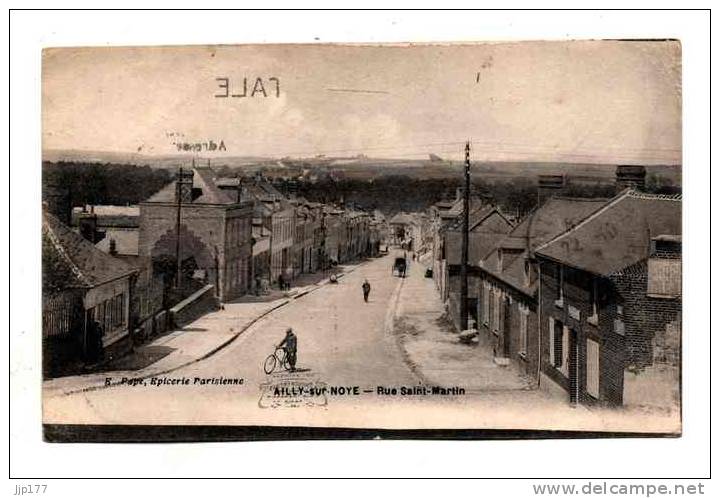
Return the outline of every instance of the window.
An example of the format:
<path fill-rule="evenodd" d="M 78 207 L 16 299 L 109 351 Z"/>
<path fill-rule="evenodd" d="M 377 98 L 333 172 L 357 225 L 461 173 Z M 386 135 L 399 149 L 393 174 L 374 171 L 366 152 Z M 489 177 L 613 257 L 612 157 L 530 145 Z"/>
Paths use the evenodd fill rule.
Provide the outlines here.
<path fill-rule="evenodd" d="M 555 362 L 553 366 L 556 368 L 562 368 L 564 361 L 564 347 L 565 339 L 564 328 L 561 322 L 555 320 L 555 327 L 553 330 L 553 335 L 555 338 Z"/>
<path fill-rule="evenodd" d="M 524 262 L 524 283 L 527 287 L 531 285 L 530 270 L 530 263 L 527 258 L 526 258 Z"/>
<path fill-rule="evenodd" d="M 562 326 L 562 336 L 561 351 L 562 359 L 561 363 L 559 367 L 560 371 L 567 377 L 569 373 L 569 355 L 570 349 L 569 347 L 570 331 L 567 326 Z"/>
<path fill-rule="evenodd" d="M 560 264 L 557 267 L 557 281 L 556 298 L 555 305 L 559 307 L 563 307 L 563 293 L 564 275 L 563 268 Z"/>
<path fill-rule="evenodd" d="M 563 355 L 565 334 L 564 333 L 564 328 L 561 322 L 550 318 L 550 362 L 553 367 L 558 368 L 562 368 L 564 360 Z"/>
<path fill-rule="evenodd" d="M 110 330 L 113 326 L 113 309 L 112 305 L 111 300 L 106 300 L 104 303 L 105 312 L 104 316 L 105 316 L 104 330 L 106 331 Z"/>
<path fill-rule="evenodd" d="M 483 314 L 482 312 L 483 318 L 483 322 L 486 326 L 489 324 L 490 314 L 490 287 L 488 282 L 483 282 Z"/>
<path fill-rule="evenodd" d="M 499 289 L 494 289 L 493 312 L 493 328 L 496 332 L 500 330 L 500 325 L 501 293 Z"/>
<path fill-rule="evenodd" d="M 587 393 L 595 398 L 599 398 L 599 377 L 600 373 L 599 366 L 599 361 L 600 357 L 599 350 L 599 344 L 595 341 L 587 338 L 587 353 L 586 376 L 586 389 Z"/>
<path fill-rule="evenodd" d="M 597 279 L 591 276 L 590 286 L 590 293 L 591 315 L 587 319 L 588 323 L 590 323 L 596 326 L 598 325 L 598 288 Z"/>
<path fill-rule="evenodd" d="M 528 307 L 518 303 L 519 319 L 519 329 L 520 340 L 519 353 L 523 356 L 527 354 L 528 344 L 528 317 L 529 311 Z"/>
<path fill-rule="evenodd" d="M 549 342 L 549 362 L 551 366 L 555 366 L 555 335 L 554 331 L 555 327 L 555 321 L 553 318 L 549 318 L 548 332 Z"/>

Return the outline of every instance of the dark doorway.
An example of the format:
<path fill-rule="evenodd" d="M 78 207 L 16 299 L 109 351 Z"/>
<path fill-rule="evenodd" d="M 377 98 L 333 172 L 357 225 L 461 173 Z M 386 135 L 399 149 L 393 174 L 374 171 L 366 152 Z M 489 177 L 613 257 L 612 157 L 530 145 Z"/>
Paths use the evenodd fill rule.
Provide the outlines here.
<path fill-rule="evenodd" d="M 510 339 L 511 317 L 511 307 L 509 299 L 506 296 L 503 300 L 503 317 L 502 354 L 504 358 L 510 358 Z"/>
<path fill-rule="evenodd" d="M 570 402 L 575 405 L 579 400 L 579 374 L 578 347 L 577 334 L 574 329 L 568 329 L 568 345 L 569 349 L 568 354 L 568 374 L 569 382 Z"/>

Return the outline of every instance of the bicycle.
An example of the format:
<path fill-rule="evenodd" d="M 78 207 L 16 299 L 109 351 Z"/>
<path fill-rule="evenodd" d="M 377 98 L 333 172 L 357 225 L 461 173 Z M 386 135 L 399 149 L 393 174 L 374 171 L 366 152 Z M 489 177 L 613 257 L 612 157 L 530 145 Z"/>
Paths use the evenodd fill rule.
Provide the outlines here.
<path fill-rule="evenodd" d="M 275 351 L 266 358 L 263 365 L 264 372 L 269 375 L 274 371 L 278 364 L 282 366 L 286 371 L 290 371 L 291 367 L 288 360 L 288 356 L 285 348 L 276 346 Z"/>

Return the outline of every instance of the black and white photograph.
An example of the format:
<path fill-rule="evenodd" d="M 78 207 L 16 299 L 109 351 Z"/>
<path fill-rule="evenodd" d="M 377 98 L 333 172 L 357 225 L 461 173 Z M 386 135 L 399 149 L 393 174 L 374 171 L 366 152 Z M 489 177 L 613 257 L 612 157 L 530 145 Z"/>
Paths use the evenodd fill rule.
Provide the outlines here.
<path fill-rule="evenodd" d="M 8 375 L 9 495 L 122 497 L 184 494 L 207 497 L 286 493 L 296 496 L 533 496 L 710 494 L 712 335 L 711 193 L 710 12 L 701 10 L 540 10 L 407 10 L 275 9 L 150 8 L 128 9 L 10 9 L 8 181 L 0 183 L 8 230 L 6 305 Z"/>
<path fill-rule="evenodd" d="M 48 48 L 43 53 L 42 263 L 43 267 L 43 422 L 50 424 L 244 425 L 402 429 L 517 429 L 679 434 L 682 312 L 681 44 L 675 40 L 375 45 L 367 44 Z"/>

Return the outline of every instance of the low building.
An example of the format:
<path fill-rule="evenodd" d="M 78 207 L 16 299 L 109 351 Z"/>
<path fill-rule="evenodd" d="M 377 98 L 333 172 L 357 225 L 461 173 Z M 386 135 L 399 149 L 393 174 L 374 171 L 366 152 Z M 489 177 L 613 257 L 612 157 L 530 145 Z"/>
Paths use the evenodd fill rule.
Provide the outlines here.
<path fill-rule="evenodd" d="M 541 338 L 541 384 L 549 388 L 561 388 L 572 403 L 611 405 L 645 405 L 677 403 L 679 395 L 679 366 L 681 315 L 681 201 L 678 196 L 651 195 L 628 189 L 576 225 L 537 248 L 536 255 L 540 269 L 540 287 L 539 294 Z"/>
<path fill-rule="evenodd" d="M 477 295 L 480 273 L 480 263 L 483 257 L 505 237 L 513 228 L 511 224 L 503 214 L 493 205 L 487 204 L 471 211 L 469 215 L 468 264 L 468 291 L 467 302 L 469 314 L 473 323 L 477 325 L 478 293 Z M 460 318 L 461 298 L 460 294 L 461 282 L 460 278 L 462 259 L 462 221 L 458 219 L 444 231 L 443 251 L 445 274 L 442 279 L 445 284 L 440 290 L 442 298 L 447 302 L 449 312 L 457 329 L 461 329 Z"/>
<path fill-rule="evenodd" d="M 539 371 L 538 312 L 538 269 L 533 251 L 540 245 L 570 228 L 607 203 L 607 199 L 577 199 L 553 197 L 545 200 L 543 204 L 528 215 L 485 255 L 479 267 L 480 276 L 477 289 L 479 326 L 481 337 L 493 350 L 496 363 L 503 365 L 513 364 L 523 375 L 536 378 Z"/>
<path fill-rule="evenodd" d="M 122 340 L 129 337 L 131 329 L 130 314 L 131 293 L 137 273 L 133 267 L 101 251 L 51 214 L 43 213 L 42 225 L 43 259 L 43 368 L 45 375 L 51 376 L 62 371 L 65 366 L 75 361 L 88 360 L 88 355 L 94 346 L 90 335 L 93 322 L 97 321 L 102 329 L 102 349 L 122 350 L 121 341 L 129 348 L 130 343 Z"/>

